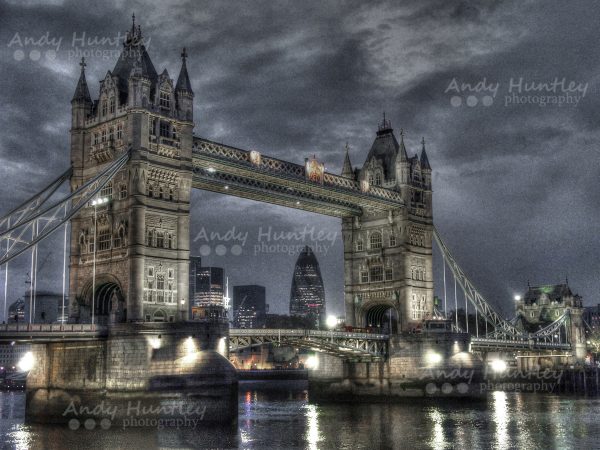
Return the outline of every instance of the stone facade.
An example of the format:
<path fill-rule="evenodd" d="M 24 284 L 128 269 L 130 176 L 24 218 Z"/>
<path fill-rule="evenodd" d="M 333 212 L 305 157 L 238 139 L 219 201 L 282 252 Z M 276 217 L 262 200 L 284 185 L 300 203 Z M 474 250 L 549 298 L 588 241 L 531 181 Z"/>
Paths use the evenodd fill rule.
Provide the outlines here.
<path fill-rule="evenodd" d="M 352 171 L 347 154 L 342 175 L 359 180 L 366 191 L 374 185 L 401 192 L 405 207 L 385 212 L 364 211 L 362 217 L 343 217 L 342 226 L 344 250 L 346 322 L 350 325 L 361 327 L 375 326 L 372 311 L 383 308 L 391 308 L 399 324 L 398 331 L 406 331 L 420 325 L 424 319 L 432 317 L 433 305 L 432 240 L 433 236 L 431 170 L 424 145 L 419 156 L 408 158 L 402 134 L 399 144 L 389 122 L 384 118 L 368 156 L 361 170 Z"/>
<path fill-rule="evenodd" d="M 135 321 L 171 321 L 186 320 L 188 313 L 189 234 L 189 207 L 192 171 L 193 94 L 187 73 L 184 50 L 182 68 L 176 85 L 165 70 L 158 76 L 144 46 L 140 28 L 134 25 L 127 36 L 122 53 L 115 67 L 100 83 L 99 99 L 92 101 L 86 82 L 83 61 L 81 75 L 72 103 L 71 156 L 73 172 L 70 185 L 74 190 L 103 170 L 124 152 L 129 151 L 131 155 L 129 162 L 97 196 L 110 200 L 104 204 L 86 207 L 71 222 L 70 271 L 70 321 L 90 322 L 94 302 L 95 322 L 100 323 Z M 95 260 L 95 295 L 91 292 Z"/>

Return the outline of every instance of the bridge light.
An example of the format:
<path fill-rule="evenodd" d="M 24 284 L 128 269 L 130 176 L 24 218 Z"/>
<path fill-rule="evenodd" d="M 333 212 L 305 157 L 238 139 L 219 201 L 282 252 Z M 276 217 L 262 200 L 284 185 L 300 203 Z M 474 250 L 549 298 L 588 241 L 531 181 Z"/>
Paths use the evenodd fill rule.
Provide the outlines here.
<path fill-rule="evenodd" d="M 501 373 L 507 370 L 507 365 L 505 361 L 499 359 L 495 359 L 490 362 L 491 370 L 497 373 Z"/>
<path fill-rule="evenodd" d="M 159 349 L 161 346 L 161 339 L 160 334 L 158 337 L 154 337 L 149 340 L 150 344 L 153 349 Z"/>
<path fill-rule="evenodd" d="M 230 189 L 229 188 L 229 186 L 227 185 L 223 188 L 226 190 Z"/>
<path fill-rule="evenodd" d="M 328 315 L 326 320 L 326 324 L 328 328 L 333 329 L 337 324 L 337 320 L 336 316 L 332 315 Z"/>
<path fill-rule="evenodd" d="M 33 368 L 34 364 L 34 358 L 32 353 L 31 352 L 27 352 L 21 359 L 18 364 L 19 371 L 20 370 L 26 372 L 30 371 Z"/>
<path fill-rule="evenodd" d="M 314 370 L 318 368 L 319 362 L 317 357 L 315 356 L 311 356 L 307 358 L 305 362 L 305 366 L 309 369 Z"/>
<path fill-rule="evenodd" d="M 428 364 L 433 365 L 438 364 L 442 362 L 442 356 L 438 353 L 431 351 L 426 354 L 426 360 Z"/>
<path fill-rule="evenodd" d="M 110 200 L 106 197 L 103 197 L 99 198 L 93 199 L 91 203 L 93 207 L 94 206 L 101 205 L 108 202 Z"/>
<path fill-rule="evenodd" d="M 216 171 L 217 170 L 212 167 L 210 167 L 206 170 L 210 173 L 215 173 Z"/>
<path fill-rule="evenodd" d="M 522 295 L 518 295 L 518 294 L 514 296 L 514 300 L 516 301 L 520 301 L 522 297 L 520 296 Z"/>

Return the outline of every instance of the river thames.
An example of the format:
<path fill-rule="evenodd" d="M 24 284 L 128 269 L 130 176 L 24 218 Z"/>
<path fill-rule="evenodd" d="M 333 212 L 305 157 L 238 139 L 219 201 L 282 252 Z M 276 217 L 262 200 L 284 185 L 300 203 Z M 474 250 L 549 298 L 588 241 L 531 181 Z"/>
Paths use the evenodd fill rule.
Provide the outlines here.
<path fill-rule="evenodd" d="M 529 449 L 574 448 L 579 449 L 600 448 L 600 399 L 561 397 L 552 395 L 496 392 L 490 394 L 486 403 L 424 403 L 420 398 L 403 403 L 319 404 L 310 401 L 305 382 L 241 382 L 239 393 L 239 419 L 237 427 L 207 427 L 194 430 L 150 427 L 139 428 L 79 429 L 74 431 L 66 427 L 24 424 L 25 397 L 23 392 L 0 392 L 0 428 L 2 448 L 27 449 L 52 449 L 75 448 L 106 449 L 125 448 L 129 449 L 176 448 L 337 449 L 397 449 L 410 448 L 437 449 L 458 448 Z"/>

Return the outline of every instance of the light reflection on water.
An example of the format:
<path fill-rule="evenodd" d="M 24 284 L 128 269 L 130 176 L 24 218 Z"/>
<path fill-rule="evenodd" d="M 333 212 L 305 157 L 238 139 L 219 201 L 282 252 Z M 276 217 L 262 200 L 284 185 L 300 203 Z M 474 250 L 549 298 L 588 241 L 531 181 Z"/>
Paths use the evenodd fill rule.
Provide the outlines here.
<path fill-rule="evenodd" d="M 239 401 L 239 419 L 237 427 L 221 427 L 209 426 L 197 430 L 151 429 L 70 430 L 66 427 L 24 424 L 24 393 L 0 393 L 0 440 L 6 448 L 24 449 L 83 448 L 105 449 L 122 448 L 149 450 L 155 448 L 248 448 L 365 449 L 422 448 L 445 449 L 492 448 L 496 449 L 519 448 L 595 448 L 600 440 L 600 400 L 498 392 L 492 393 L 485 403 L 427 403 L 419 399 L 408 399 L 403 403 L 316 403 L 309 400 L 305 384 L 301 382 L 270 382 L 241 383 Z"/>

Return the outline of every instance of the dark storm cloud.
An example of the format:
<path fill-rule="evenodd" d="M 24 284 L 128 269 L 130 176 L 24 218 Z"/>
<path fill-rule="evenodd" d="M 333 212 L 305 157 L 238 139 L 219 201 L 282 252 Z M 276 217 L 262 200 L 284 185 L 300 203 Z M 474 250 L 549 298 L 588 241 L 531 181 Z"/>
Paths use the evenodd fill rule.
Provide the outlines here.
<path fill-rule="evenodd" d="M 485 294 L 509 311 L 512 294 L 531 283 L 559 282 L 568 273 L 572 285 L 589 303 L 597 302 L 598 246 L 594 224 L 600 219 L 597 158 L 599 96 L 597 10 L 592 2 L 507 2 L 434 0 L 407 2 L 200 2 L 120 3 L 15 1 L 0 4 L 1 109 L 0 170 L 5 188 L 1 195 L 4 211 L 24 199 L 69 165 L 70 99 L 79 73 L 78 56 L 71 54 L 73 34 L 111 38 L 129 27 L 131 12 L 135 11 L 149 44 L 150 55 L 159 73 L 165 66 L 173 79 L 178 76 L 181 46 L 188 47 L 188 66 L 195 94 L 195 134 L 298 162 L 315 153 L 331 171 L 340 171 L 346 140 L 355 166 L 363 163 L 384 110 L 398 132 L 403 127 L 409 154 L 419 150 L 421 136 L 425 136 L 434 174 L 435 222 L 462 265 Z M 292 231 L 307 225 L 339 233 L 339 221 L 263 204 L 198 192 L 193 195 L 192 238 L 203 228 L 214 231 L 234 226 L 248 232 L 255 242 L 260 226 Z M 232 284 L 256 281 L 266 285 L 273 309 L 285 311 L 295 256 L 254 254 L 248 245 L 241 256 L 217 256 L 213 251 L 205 261 L 227 267 Z M 588 92 L 577 105 L 540 107 L 536 104 L 504 106 L 510 78 L 530 81 L 550 82 L 556 78 L 588 84 Z M 335 312 L 342 312 L 341 244 L 339 238 L 332 251 L 319 257 L 326 280 L 327 295 Z M 490 106 L 482 106 L 483 93 L 475 93 L 478 105 L 466 106 L 467 93 L 461 93 L 462 106 L 451 106 L 452 92 L 445 92 L 453 79 L 473 84 L 483 80 L 501 85 Z M 46 33 L 64 40 L 54 59 L 45 56 L 49 46 L 42 46 L 40 60 L 30 60 L 31 47 L 25 48 L 23 61 L 15 59 L 15 46 L 7 47 L 16 34 L 38 38 Z M 98 82 L 115 63 L 117 46 L 92 44 L 85 48 L 105 53 L 88 58 L 87 77 L 93 96 L 97 95 Z M 198 240 L 191 247 L 200 250 Z M 26 257 L 21 272 L 26 272 Z"/>

